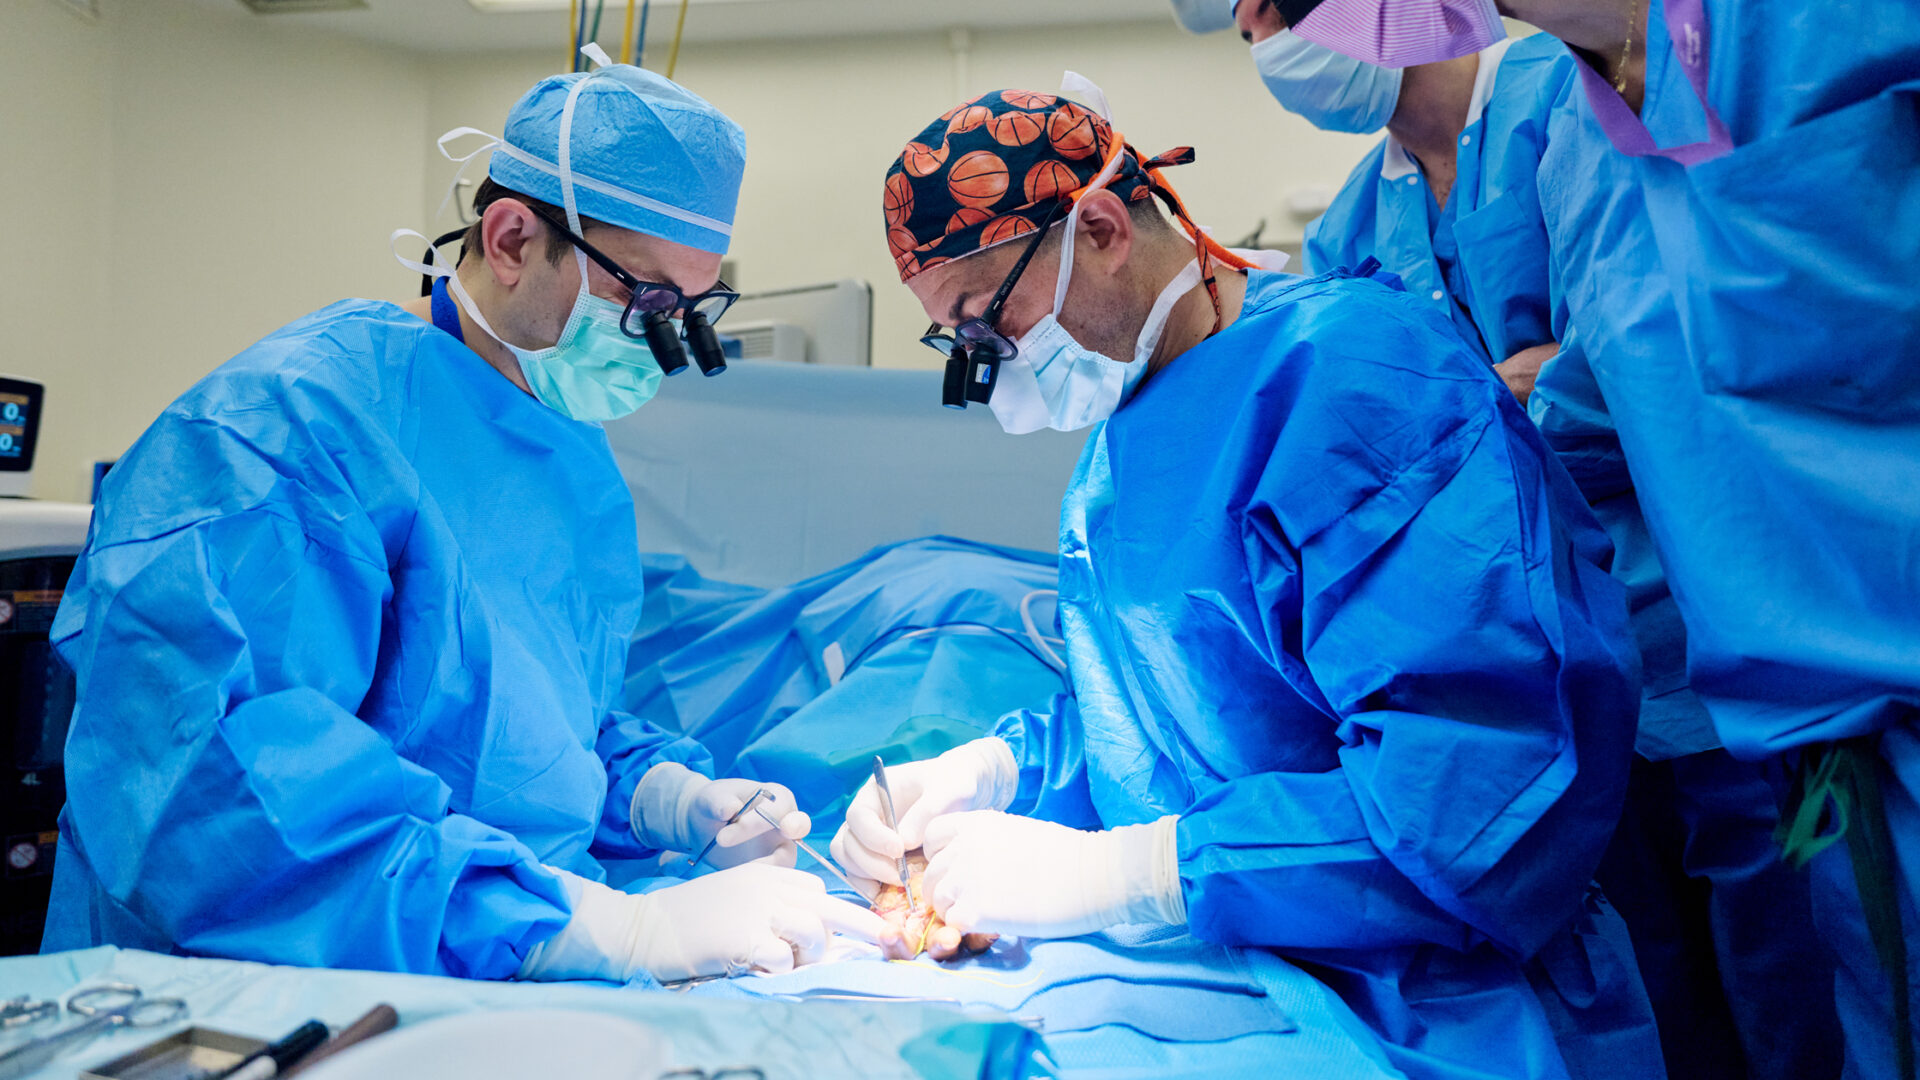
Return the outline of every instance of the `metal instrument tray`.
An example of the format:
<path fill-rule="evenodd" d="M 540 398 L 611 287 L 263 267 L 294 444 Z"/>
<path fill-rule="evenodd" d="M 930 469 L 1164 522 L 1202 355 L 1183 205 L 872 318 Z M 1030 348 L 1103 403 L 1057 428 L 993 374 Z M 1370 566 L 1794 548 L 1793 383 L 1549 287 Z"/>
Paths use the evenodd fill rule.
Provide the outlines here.
<path fill-rule="evenodd" d="M 238 1063 L 246 1057 L 267 1047 L 269 1041 L 194 1026 L 79 1074 L 79 1080 L 204 1080 Z"/>

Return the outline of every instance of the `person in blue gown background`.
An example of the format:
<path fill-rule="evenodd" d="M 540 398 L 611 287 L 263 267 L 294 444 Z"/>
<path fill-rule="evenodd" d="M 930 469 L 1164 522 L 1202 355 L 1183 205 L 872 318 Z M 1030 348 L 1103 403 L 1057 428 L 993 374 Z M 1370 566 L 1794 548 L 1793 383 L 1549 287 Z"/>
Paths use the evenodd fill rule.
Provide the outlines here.
<path fill-rule="evenodd" d="M 1920 605 L 1909 537 L 1920 512 L 1920 295 L 1897 269 L 1920 260 L 1920 27 L 1909 4 L 1879 0 L 1820 5 L 1652 0 L 1637 19 L 1605 36 L 1572 22 L 1581 12 L 1515 2 L 1510 13 L 1567 36 L 1582 82 L 1562 114 L 1542 170 L 1542 195 L 1585 375 L 1606 405 L 1689 634 L 1689 673 L 1730 753 L 1797 774 L 1787 813 L 1789 857 L 1809 863 L 1817 923 L 1840 964 L 1835 990 L 1850 1076 L 1913 1076 L 1915 958 L 1905 945 L 1920 917 L 1920 816 L 1913 809 L 1920 764 L 1914 724 L 1920 709 Z"/>
<path fill-rule="evenodd" d="M 1920 260 L 1920 26 L 1902 0 L 1857 0 L 1821 5 L 1723 0 L 1650 0 L 1645 6 L 1505 0 L 1498 10 L 1563 38 L 1575 56 L 1580 82 L 1541 162 L 1541 197 L 1583 365 L 1606 406 L 1689 635 L 1689 676 L 1730 753 L 1793 773 L 1784 841 L 1789 859 L 1811 868 L 1817 922 L 1840 964 L 1834 991 L 1846 1042 L 1846 1076 L 1915 1076 L 1919 972 L 1907 940 L 1920 914 L 1920 737 L 1920 579 L 1912 571 L 1912 523 L 1920 518 L 1920 295 L 1900 269 Z M 1325 0 L 1324 41 L 1355 53 L 1362 43 L 1341 29 L 1366 16 L 1405 64 L 1432 58 L 1419 14 L 1372 0 Z"/>
<path fill-rule="evenodd" d="M 1600 396 L 1589 391 L 1578 346 L 1563 362 L 1556 356 L 1568 328 L 1539 197 L 1539 165 L 1558 109 L 1578 90 L 1573 59 L 1564 43 L 1546 33 L 1501 41 L 1472 55 L 1400 70 L 1369 65 L 1292 35 L 1271 0 L 1244 0 L 1233 7 L 1264 80 L 1279 102 L 1319 126 L 1348 131 L 1386 124 L 1387 136 L 1353 172 L 1324 215 L 1306 228 L 1308 269 L 1353 266 L 1372 254 L 1420 295 L 1449 309 L 1464 341 L 1478 348 L 1532 412 L 1614 543 L 1613 575 L 1626 588 L 1644 671 L 1636 756 L 1624 816 L 1597 877 L 1627 924 L 1660 1027 L 1668 1071 L 1673 1076 L 1809 1078 L 1838 1075 L 1841 1055 L 1836 1017 L 1821 1003 L 1807 1001 L 1799 986 L 1832 964 L 1812 925 L 1809 885 L 1778 857 L 1778 772 L 1727 755 L 1686 678 L 1686 636 Z"/>

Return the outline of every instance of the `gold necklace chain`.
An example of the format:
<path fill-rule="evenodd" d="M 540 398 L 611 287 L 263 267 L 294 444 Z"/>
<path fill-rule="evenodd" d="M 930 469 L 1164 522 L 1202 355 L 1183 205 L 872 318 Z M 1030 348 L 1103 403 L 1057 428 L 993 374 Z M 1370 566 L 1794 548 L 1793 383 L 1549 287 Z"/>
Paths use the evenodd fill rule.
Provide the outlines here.
<path fill-rule="evenodd" d="M 1626 28 L 1626 38 L 1613 84 L 1616 91 L 1624 97 L 1626 92 L 1628 64 L 1632 53 L 1634 27 L 1638 13 L 1638 0 L 1629 0 L 1629 10 Z"/>

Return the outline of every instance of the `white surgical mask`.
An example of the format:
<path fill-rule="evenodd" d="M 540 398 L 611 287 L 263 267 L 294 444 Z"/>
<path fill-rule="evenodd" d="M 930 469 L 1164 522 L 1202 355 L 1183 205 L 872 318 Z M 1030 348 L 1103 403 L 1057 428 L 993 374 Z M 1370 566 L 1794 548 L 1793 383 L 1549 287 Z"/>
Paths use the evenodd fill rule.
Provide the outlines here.
<path fill-rule="evenodd" d="M 1369 135 L 1387 126 L 1397 106 L 1403 70 L 1372 65 L 1349 57 L 1285 30 L 1253 44 L 1250 50 L 1264 84 L 1283 107 L 1325 130 Z"/>
<path fill-rule="evenodd" d="M 1047 428 L 1065 432 L 1078 430 L 1107 419 L 1130 397 L 1147 373 L 1148 363 L 1160 343 L 1174 305 L 1201 281 L 1199 260 L 1192 261 L 1161 291 L 1138 337 L 1131 362 L 1119 361 L 1082 346 L 1058 321 L 1071 278 L 1078 206 L 1064 222 L 1054 308 L 1016 341 L 1017 355 L 1001 363 L 989 406 L 1006 432 L 1020 435 Z"/>

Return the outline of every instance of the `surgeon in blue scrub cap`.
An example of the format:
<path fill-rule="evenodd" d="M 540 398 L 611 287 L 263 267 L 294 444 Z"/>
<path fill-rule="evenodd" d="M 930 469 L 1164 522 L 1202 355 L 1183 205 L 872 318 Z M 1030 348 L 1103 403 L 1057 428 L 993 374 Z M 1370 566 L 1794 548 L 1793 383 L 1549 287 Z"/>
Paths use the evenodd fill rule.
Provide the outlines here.
<path fill-rule="evenodd" d="M 282 963 L 497 978 L 677 979 L 741 968 L 787 969 L 816 955 L 834 930 L 876 941 L 889 932 L 872 912 L 826 896 L 818 878 L 793 870 L 792 838 L 810 827 L 787 790 L 771 784 L 773 818 L 726 823 L 761 784 L 711 778 L 707 752 L 617 708 L 629 636 L 641 612 L 642 574 L 631 500 L 598 423 L 643 405 L 663 373 L 657 356 L 715 295 L 744 162 L 741 130 L 712 106 L 665 79 L 630 66 L 545 79 L 514 107 L 463 255 L 415 305 L 343 300 L 277 331 L 214 371 L 164 412 L 111 473 L 52 636 L 78 678 L 48 951 L 103 944 Z M 599 860 L 701 850 L 714 839 L 713 874 L 632 896 L 607 887 Z"/>

